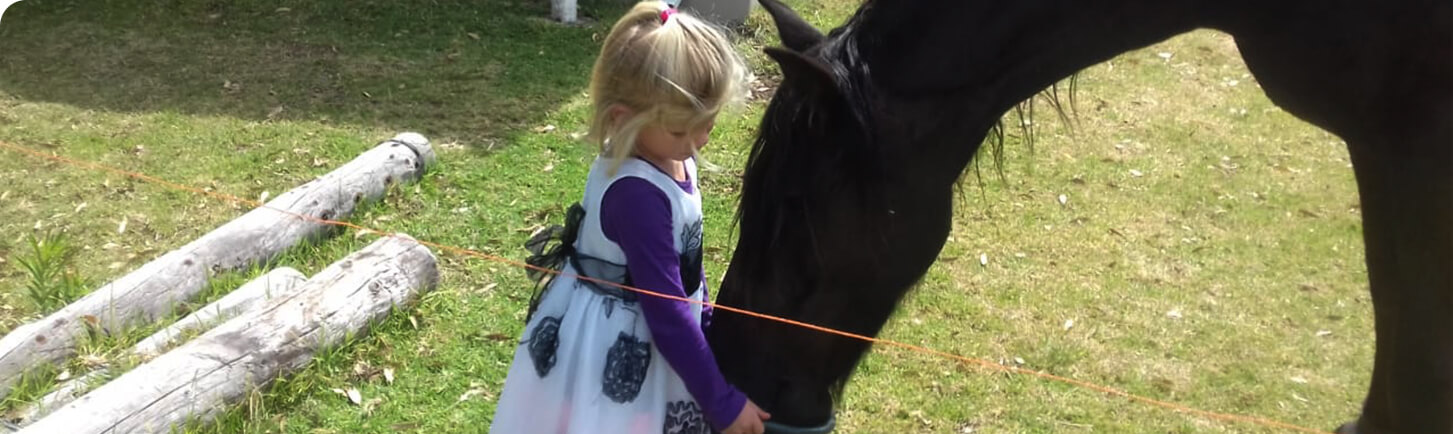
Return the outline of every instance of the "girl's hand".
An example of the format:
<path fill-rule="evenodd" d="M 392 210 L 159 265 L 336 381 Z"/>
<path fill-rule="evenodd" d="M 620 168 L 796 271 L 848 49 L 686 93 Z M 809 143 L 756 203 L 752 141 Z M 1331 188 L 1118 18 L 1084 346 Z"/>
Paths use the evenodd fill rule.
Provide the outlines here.
<path fill-rule="evenodd" d="M 722 434 L 762 434 L 765 429 L 762 422 L 771 418 L 770 414 L 762 410 L 751 401 L 748 400 L 733 423 L 722 432 Z"/>

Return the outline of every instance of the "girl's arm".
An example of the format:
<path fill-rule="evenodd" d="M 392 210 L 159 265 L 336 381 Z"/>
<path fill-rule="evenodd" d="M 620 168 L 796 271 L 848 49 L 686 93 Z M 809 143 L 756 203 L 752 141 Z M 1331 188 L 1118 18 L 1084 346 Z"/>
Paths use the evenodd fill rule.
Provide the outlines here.
<path fill-rule="evenodd" d="M 600 213 L 602 228 L 606 237 L 620 246 L 626 255 L 628 271 L 636 287 L 678 297 L 686 297 L 680 277 L 680 262 L 675 250 L 672 216 L 669 199 L 651 183 L 642 179 L 629 177 L 615 181 L 603 196 Z M 643 313 L 658 350 L 685 383 L 687 389 L 701 406 L 708 422 L 719 431 L 731 425 L 746 403 L 746 396 L 726 382 L 696 320 L 692 316 L 690 303 L 643 294 L 639 298 Z M 687 282 L 694 287 L 701 282 Z"/>
<path fill-rule="evenodd" d="M 701 327 L 703 331 L 709 328 L 714 310 L 711 305 L 702 305 L 701 318 Z M 705 275 L 704 264 L 701 273 L 703 277 L 702 289 L 703 291 L 703 300 L 708 302 L 712 301 L 708 283 L 706 283 Z"/>

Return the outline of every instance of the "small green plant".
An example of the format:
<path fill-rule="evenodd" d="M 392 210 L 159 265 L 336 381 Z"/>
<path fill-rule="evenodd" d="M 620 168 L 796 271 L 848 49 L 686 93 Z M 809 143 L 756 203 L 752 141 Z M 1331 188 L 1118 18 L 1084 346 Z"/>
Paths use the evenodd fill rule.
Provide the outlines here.
<path fill-rule="evenodd" d="M 56 384 L 55 378 L 60 372 L 61 368 L 55 365 L 43 364 L 23 372 L 9 393 L 0 403 L 0 410 L 4 411 L 6 422 L 13 421 L 10 415 L 15 410 L 26 407 L 53 390 Z"/>
<path fill-rule="evenodd" d="M 39 313 L 45 313 L 54 311 L 83 295 L 85 290 L 85 281 L 75 273 L 71 264 L 76 248 L 70 244 L 63 233 L 48 233 L 38 235 L 32 234 L 29 238 L 30 251 L 17 254 L 14 259 L 25 273 L 28 278 L 25 283 L 26 293 Z"/>

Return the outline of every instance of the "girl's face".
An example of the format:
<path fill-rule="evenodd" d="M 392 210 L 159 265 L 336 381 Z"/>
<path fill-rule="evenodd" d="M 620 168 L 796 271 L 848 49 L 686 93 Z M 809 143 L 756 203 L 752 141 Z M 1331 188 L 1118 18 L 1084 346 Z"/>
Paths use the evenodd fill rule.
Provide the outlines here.
<path fill-rule="evenodd" d="M 637 153 L 648 159 L 682 161 L 689 159 L 698 151 L 704 148 L 714 127 L 714 119 L 694 126 L 682 126 L 663 124 L 652 124 L 645 127 L 640 131 L 637 141 Z"/>
<path fill-rule="evenodd" d="M 715 118 L 713 117 L 703 122 L 694 125 L 659 122 L 648 124 L 639 131 L 636 141 L 635 152 L 645 159 L 658 162 L 673 161 L 684 161 L 692 157 L 698 151 L 704 148 L 715 125 Z M 618 126 L 634 115 L 633 111 L 621 105 L 611 107 L 611 115 Z"/>

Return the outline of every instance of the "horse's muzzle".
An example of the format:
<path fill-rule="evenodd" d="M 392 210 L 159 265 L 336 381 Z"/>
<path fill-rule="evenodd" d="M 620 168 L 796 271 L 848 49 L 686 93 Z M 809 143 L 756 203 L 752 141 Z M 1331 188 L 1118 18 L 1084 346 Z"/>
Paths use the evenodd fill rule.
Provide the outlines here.
<path fill-rule="evenodd" d="M 801 427 L 791 426 L 770 421 L 764 422 L 765 430 L 765 434 L 826 434 L 832 432 L 835 427 L 835 415 L 830 415 L 829 419 L 823 425 L 812 427 Z"/>

